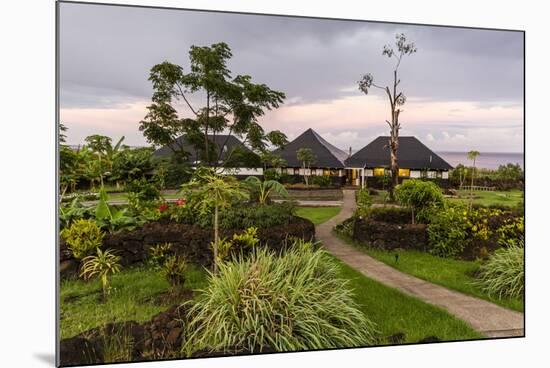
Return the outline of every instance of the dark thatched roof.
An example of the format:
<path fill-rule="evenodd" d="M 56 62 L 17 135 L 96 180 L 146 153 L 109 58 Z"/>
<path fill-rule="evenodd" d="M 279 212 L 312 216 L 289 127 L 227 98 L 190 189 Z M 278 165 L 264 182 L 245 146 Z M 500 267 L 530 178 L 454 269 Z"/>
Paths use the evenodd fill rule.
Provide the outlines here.
<path fill-rule="evenodd" d="M 278 155 L 287 162 L 287 167 L 301 167 L 302 163 L 297 158 L 297 151 L 302 148 L 310 148 L 313 152 L 316 158 L 316 162 L 310 166 L 320 168 L 344 168 L 344 161 L 349 155 L 345 152 L 334 146 L 321 137 L 320 135 L 310 128 L 295 139 L 287 144 L 283 149 L 276 149 L 273 153 Z"/>
<path fill-rule="evenodd" d="M 419 169 L 448 170 L 453 167 L 431 150 L 415 137 L 411 136 L 399 137 L 398 158 L 398 164 L 400 168 Z M 346 166 L 351 167 L 367 167 L 371 168 L 378 167 L 389 167 L 391 163 L 390 159 L 389 136 L 380 136 L 350 157 L 346 161 Z"/>

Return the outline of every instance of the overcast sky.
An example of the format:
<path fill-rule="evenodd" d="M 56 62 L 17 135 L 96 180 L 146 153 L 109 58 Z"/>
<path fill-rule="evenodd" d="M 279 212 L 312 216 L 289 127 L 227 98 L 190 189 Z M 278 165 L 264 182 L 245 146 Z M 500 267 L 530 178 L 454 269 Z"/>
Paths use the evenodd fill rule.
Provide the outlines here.
<path fill-rule="evenodd" d="M 383 46 L 394 42 L 395 34 L 403 32 L 417 45 L 418 53 L 404 59 L 400 68 L 401 86 L 408 99 L 400 118 L 403 126 L 401 135 L 414 135 L 435 151 L 523 152 L 523 34 L 518 32 L 481 30 L 281 17 L 60 3 L 60 118 L 68 128 L 68 144 L 81 144 L 87 135 L 102 134 L 117 138 L 124 135 L 128 145 L 148 145 L 137 127 L 151 101 L 152 89 L 148 77 L 150 67 L 165 60 L 181 65 L 185 71 L 189 70 L 188 52 L 191 45 L 207 45 L 223 41 L 230 46 L 234 55 L 228 65 L 233 74 L 248 74 L 257 82 L 286 93 L 287 99 L 280 108 L 265 115 L 260 122 L 266 130 L 280 129 L 292 139 L 309 127 L 340 148 L 358 150 L 379 135 L 387 135 L 388 103 L 380 91 L 374 90 L 367 97 L 358 90 L 357 81 L 367 72 L 373 73 L 376 84 L 390 84 L 393 61 L 381 55 Z M 184 117 L 190 113 L 182 106 L 177 108 Z"/>

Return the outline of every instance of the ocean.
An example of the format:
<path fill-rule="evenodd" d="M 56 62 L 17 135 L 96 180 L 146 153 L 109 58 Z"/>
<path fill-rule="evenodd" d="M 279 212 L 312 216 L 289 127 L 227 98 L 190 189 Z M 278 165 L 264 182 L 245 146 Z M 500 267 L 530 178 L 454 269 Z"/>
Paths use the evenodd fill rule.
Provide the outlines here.
<path fill-rule="evenodd" d="M 491 169 L 497 169 L 500 165 L 504 165 L 508 163 L 519 164 L 523 169 L 524 165 L 524 153 L 500 153 L 480 152 L 480 154 L 476 159 L 476 167 Z M 467 166 L 471 165 L 472 161 L 467 158 L 467 152 L 436 152 L 437 154 L 454 167 L 461 163 Z"/>

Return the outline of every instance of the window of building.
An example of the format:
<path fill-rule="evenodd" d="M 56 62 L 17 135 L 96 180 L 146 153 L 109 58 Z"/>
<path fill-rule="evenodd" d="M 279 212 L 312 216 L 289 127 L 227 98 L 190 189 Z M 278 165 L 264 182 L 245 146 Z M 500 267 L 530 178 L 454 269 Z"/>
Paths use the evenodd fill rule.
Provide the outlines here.
<path fill-rule="evenodd" d="M 383 168 L 375 168 L 373 169 L 374 175 L 375 176 L 384 176 L 385 174 L 385 169 Z"/>
<path fill-rule="evenodd" d="M 408 169 L 400 168 L 398 174 L 399 177 L 410 177 L 410 169 Z"/>

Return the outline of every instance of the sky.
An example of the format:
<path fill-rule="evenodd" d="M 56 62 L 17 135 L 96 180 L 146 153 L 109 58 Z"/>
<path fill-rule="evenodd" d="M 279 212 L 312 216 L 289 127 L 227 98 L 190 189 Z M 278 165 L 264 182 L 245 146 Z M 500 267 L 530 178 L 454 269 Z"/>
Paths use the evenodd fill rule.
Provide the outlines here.
<path fill-rule="evenodd" d="M 285 17 L 61 3 L 59 22 L 59 58 L 60 120 L 69 128 L 67 144 L 82 144 L 86 135 L 99 134 L 111 136 L 115 140 L 124 135 L 126 144 L 134 146 L 149 145 L 137 128 L 147 112 L 146 108 L 151 102 L 152 88 L 147 76 L 152 66 L 167 60 L 189 70 L 188 52 L 191 45 L 203 46 L 224 41 L 230 46 L 233 56 L 227 65 L 234 75 L 249 74 L 255 83 L 263 83 L 286 94 L 286 100 L 281 107 L 265 114 L 259 121 L 265 130 L 282 130 L 291 140 L 310 127 L 340 149 L 357 151 L 379 135 L 388 135 L 389 103 L 382 91 L 373 89 L 367 96 L 358 90 L 357 83 L 366 72 L 373 74 L 375 83 L 385 86 L 391 84 L 394 61 L 382 55 L 384 44 L 393 45 L 397 33 L 403 33 L 417 46 L 418 52 L 404 58 L 399 68 L 401 88 L 408 99 L 400 116 L 402 136 L 414 135 L 435 151 L 523 152 L 523 34 L 519 32 Z M 181 117 L 192 117 L 183 104 L 176 106 Z M 192 102 L 199 104 L 200 96 L 191 97 Z"/>

